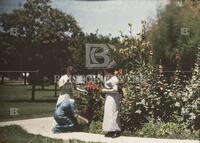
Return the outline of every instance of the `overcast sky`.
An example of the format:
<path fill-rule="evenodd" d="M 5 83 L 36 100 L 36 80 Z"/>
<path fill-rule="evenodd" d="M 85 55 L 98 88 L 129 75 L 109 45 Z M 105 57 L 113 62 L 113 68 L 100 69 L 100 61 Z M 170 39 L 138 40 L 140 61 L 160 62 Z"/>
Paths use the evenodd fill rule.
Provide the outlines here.
<path fill-rule="evenodd" d="M 132 23 L 134 32 L 134 34 L 139 32 L 141 28 L 141 19 L 147 19 L 147 20 L 156 18 L 156 11 L 159 6 L 163 7 L 167 4 L 168 0 L 105 0 L 101 1 L 75 0 L 52 0 L 52 7 L 57 8 L 69 14 L 73 15 L 78 22 L 80 27 L 82 28 L 84 32 L 90 33 L 91 32 L 95 32 L 98 28 L 100 34 L 107 35 L 110 33 L 114 36 L 119 36 L 119 31 L 123 31 L 124 33 L 128 33 L 128 23 Z M 18 8 L 22 6 L 25 0 L 0 0 L 0 13 L 6 12 L 10 12 L 14 9 Z"/>

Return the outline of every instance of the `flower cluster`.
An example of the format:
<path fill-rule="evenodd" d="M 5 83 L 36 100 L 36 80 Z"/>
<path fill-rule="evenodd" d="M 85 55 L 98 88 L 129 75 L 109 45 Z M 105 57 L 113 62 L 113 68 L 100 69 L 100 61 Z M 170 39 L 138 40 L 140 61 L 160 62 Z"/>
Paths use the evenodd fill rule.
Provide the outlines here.
<path fill-rule="evenodd" d="M 97 87 L 96 86 L 92 81 L 88 81 L 86 85 L 86 90 L 90 92 L 95 91 L 96 91 Z"/>
<path fill-rule="evenodd" d="M 86 85 L 86 89 L 88 92 L 92 92 L 99 93 L 101 92 L 102 84 L 104 82 L 100 81 L 98 80 L 100 79 L 96 79 L 94 82 L 90 79 L 91 80 L 87 81 Z"/>

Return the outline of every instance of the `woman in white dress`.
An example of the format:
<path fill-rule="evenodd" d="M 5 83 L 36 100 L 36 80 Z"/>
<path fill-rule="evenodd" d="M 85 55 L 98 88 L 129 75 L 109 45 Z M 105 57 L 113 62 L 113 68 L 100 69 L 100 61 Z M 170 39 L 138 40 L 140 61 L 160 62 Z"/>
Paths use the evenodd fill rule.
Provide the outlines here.
<path fill-rule="evenodd" d="M 106 70 L 106 76 L 109 76 L 110 74 L 110 78 L 105 82 L 105 87 L 106 88 L 102 89 L 103 94 L 104 92 L 106 97 L 105 102 L 104 112 L 103 125 L 103 131 L 105 132 L 105 136 L 108 137 L 116 137 L 120 136 L 121 131 L 120 126 L 119 114 L 120 102 L 120 95 L 118 91 L 118 88 L 119 80 L 117 76 L 118 75 L 113 74 L 112 70 Z"/>

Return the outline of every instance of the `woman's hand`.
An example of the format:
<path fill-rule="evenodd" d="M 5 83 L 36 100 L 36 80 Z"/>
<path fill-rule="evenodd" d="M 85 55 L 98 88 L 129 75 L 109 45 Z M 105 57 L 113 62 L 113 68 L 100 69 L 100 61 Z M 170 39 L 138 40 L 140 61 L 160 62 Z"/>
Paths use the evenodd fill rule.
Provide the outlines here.
<path fill-rule="evenodd" d="M 105 89 L 101 89 L 101 92 L 104 93 L 108 90 Z"/>
<path fill-rule="evenodd" d="M 77 114 L 76 118 L 77 118 L 83 121 L 88 124 L 89 122 L 89 120 Z"/>

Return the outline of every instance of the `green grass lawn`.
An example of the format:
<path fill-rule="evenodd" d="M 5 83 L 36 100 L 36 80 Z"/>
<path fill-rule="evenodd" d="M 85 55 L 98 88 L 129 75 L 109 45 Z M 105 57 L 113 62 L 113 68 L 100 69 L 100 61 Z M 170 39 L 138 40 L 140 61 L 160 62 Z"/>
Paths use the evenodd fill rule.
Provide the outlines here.
<path fill-rule="evenodd" d="M 15 85 L 1 85 L 0 88 L 0 102 L 1 106 L 0 111 L 0 121 L 11 120 L 23 119 L 30 118 L 43 117 L 52 116 L 55 106 L 57 98 L 54 94 L 54 86 L 45 87 L 45 90 L 41 90 L 41 87 L 37 86 L 36 88 L 35 97 L 35 101 L 31 101 L 31 86 Z M 16 115 L 15 112 L 13 115 L 13 110 L 15 110 L 14 113 L 17 109 Z"/>
<path fill-rule="evenodd" d="M 61 140 L 53 139 L 45 137 L 39 135 L 35 135 L 31 134 L 28 133 L 19 126 L 13 125 L 11 126 L 1 127 L 0 130 L 0 142 L 3 143 L 62 143 L 63 141 Z"/>
<path fill-rule="evenodd" d="M 55 96 L 54 85 L 52 85 L 47 87 L 43 90 L 42 91 L 41 86 L 36 86 L 35 97 L 35 101 L 31 101 L 31 96 L 32 86 L 16 85 L 0 85 L 0 106 L 1 104 L 0 113 L 0 121 L 16 120 L 23 119 L 33 118 L 42 117 L 46 117 L 53 116 L 53 114 L 56 103 L 58 97 Z M 85 98 L 81 98 L 83 99 L 81 101 L 77 101 L 78 106 L 78 110 L 80 110 L 80 114 L 84 113 L 85 109 L 85 105 L 81 103 L 84 102 Z M 57 95 L 59 95 L 59 91 L 57 91 Z M 14 111 L 15 112 L 13 115 L 13 109 Z"/>
<path fill-rule="evenodd" d="M 54 109 L 55 105 L 55 103 L 39 102 L 3 102 L 1 103 L 0 114 L 0 121 L 13 120 L 23 119 L 30 118 L 44 117 L 53 116 Z M 12 110 L 17 110 L 16 112 Z"/>
<path fill-rule="evenodd" d="M 16 85 L 0 85 L 0 101 L 19 101 L 30 100 L 31 98 L 32 86 Z M 57 98 L 56 96 L 55 98 L 54 85 L 46 87 L 45 88 L 43 91 L 40 86 L 36 86 L 35 97 L 36 100 L 44 100 L 42 101 L 49 100 L 56 100 Z"/>
<path fill-rule="evenodd" d="M 36 135 L 30 134 L 28 133 L 19 126 L 15 125 L 11 125 L 13 126 L 0 127 L 0 143 L 62 143 L 66 142 L 60 139 L 55 139 L 44 137 L 40 135 Z M 70 140 L 69 143 L 86 143 L 86 142 L 74 140 Z M 90 143 L 92 143 L 91 141 Z"/>

